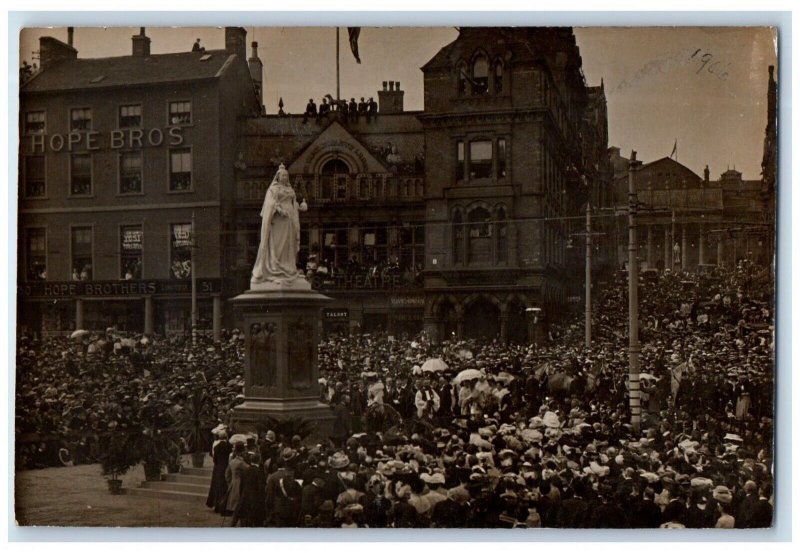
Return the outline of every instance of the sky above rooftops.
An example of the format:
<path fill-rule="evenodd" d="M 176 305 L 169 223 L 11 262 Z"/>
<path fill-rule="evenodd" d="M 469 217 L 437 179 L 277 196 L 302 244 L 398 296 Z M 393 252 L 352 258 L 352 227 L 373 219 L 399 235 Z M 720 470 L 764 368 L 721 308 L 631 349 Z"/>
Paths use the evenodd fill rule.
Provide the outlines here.
<path fill-rule="evenodd" d="M 759 179 L 766 114 L 768 65 L 776 65 L 775 34 L 768 28 L 597 28 L 575 28 L 587 83 L 594 87 L 603 79 L 608 100 L 609 145 L 618 145 L 626 158 L 634 148 L 640 160 L 651 161 L 670 155 L 677 138 L 678 160 L 699 175 L 708 163 L 713 180 L 734 164 L 746 179 Z M 457 36 L 455 28 L 394 28 L 362 28 L 359 45 L 362 64 L 356 64 L 348 45 L 346 28 L 341 30 L 341 97 L 376 97 L 383 81 L 401 81 L 406 110 L 423 110 L 423 82 L 420 67 Z M 259 56 L 264 64 L 264 102 L 268 113 L 276 113 L 278 101 L 282 96 L 287 113 L 301 113 L 310 97 L 317 102 L 326 94 L 336 95 L 335 28 L 248 28 L 247 47 L 254 40 L 259 43 Z M 131 51 L 131 36 L 138 33 L 138 28 L 75 28 L 75 45 L 80 57 L 106 57 L 128 55 Z M 147 28 L 152 54 L 189 51 L 197 37 L 208 50 L 224 48 L 223 28 Z M 48 35 L 66 41 L 67 28 L 30 28 L 21 32 L 20 59 L 31 61 L 31 52 L 38 49 L 38 37 Z"/>

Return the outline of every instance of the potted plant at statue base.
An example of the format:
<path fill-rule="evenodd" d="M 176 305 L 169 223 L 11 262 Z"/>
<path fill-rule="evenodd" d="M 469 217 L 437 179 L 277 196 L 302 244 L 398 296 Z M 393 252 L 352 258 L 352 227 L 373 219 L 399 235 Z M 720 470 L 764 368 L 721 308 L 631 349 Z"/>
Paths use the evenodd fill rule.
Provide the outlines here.
<path fill-rule="evenodd" d="M 104 452 L 101 456 L 101 464 L 102 474 L 107 477 L 108 488 L 110 493 L 115 495 L 123 493 L 121 477 L 132 467 L 136 465 L 140 460 L 139 453 L 125 434 L 120 433 L 112 436 Z"/>
<path fill-rule="evenodd" d="M 167 472 L 172 474 L 180 472 L 182 464 L 181 453 L 181 447 L 173 440 L 169 440 L 167 447 L 167 461 L 166 459 Z"/>
<path fill-rule="evenodd" d="M 192 464 L 193 468 L 203 468 L 204 460 L 210 447 L 211 439 L 211 430 L 217 423 L 213 416 L 213 404 L 210 397 L 202 387 L 197 385 L 192 390 L 188 400 L 177 414 L 174 429 L 182 434 L 185 438 L 191 453 Z"/>

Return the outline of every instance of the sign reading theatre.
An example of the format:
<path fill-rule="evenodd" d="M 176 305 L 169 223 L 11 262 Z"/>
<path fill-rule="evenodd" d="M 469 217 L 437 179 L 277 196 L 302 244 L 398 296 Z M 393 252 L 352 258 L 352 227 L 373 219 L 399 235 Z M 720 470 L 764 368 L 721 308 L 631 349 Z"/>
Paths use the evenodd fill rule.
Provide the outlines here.
<path fill-rule="evenodd" d="M 30 136 L 30 144 L 32 153 L 56 152 L 77 150 L 82 151 L 97 151 L 105 148 L 116 149 L 134 149 L 152 146 L 159 146 L 167 142 L 169 146 L 177 146 L 183 144 L 184 140 L 182 127 L 176 126 L 163 129 L 159 128 L 143 129 L 117 129 L 104 134 L 99 131 L 71 132 L 67 134 L 35 134 Z"/>

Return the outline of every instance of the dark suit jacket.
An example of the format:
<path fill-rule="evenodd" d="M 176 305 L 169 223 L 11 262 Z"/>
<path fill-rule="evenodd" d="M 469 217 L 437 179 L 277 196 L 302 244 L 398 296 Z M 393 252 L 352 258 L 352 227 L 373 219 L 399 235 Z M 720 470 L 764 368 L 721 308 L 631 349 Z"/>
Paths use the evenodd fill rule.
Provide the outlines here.
<path fill-rule="evenodd" d="M 767 528 L 772 526 L 773 520 L 773 508 L 766 499 L 759 499 L 755 504 L 749 522 L 749 528 Z"/>
<path fill-rule="evenodd" d="M 556 526 L 560 528 L 587 528 L 590 516 L 590 507 L 588 501 L 581 498 L 573 497 L 561 502 L 556 522 Z"/>

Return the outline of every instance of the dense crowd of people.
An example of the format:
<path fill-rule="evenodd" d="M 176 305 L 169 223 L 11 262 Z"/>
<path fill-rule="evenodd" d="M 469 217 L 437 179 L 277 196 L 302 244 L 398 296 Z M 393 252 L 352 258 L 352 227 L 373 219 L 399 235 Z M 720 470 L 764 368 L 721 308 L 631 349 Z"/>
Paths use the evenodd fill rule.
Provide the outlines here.
<path fill-rule="evenodd" d="M 618 275 L 599 295 L 594 311 L 594 339 L 591 350 L 583 349 L 581 323 L 553 324 L 549 344 L 515 345 L 461 341 L 429 342 L 424 335 L 397 339 L 381 335 L 336 336 L 319 345 L 320 399 L 331 406 L 333 420 L 330 435 L 308 437 L 267 429 L 238 428 L 230 410 L 241 398 L 242 341 L 234 334 L 217 347 L 194 349 L 180 342 L 135 343 L 126 356 L 111 336 L 99 353 L 69 341 L 21 342 L 18 357 L 17 432 L 100 432 L 112 425 L 120 410 L 135 414 L 149 398 L 166 398 L 165 405 L 180 407 L 180 388 L 202 378 L 213 392 L 219 424 L 211 451 L 215 468 L 207 503 L 235 526 L 377 527 L 750 528 L 771 526 L 773 505 L 773 414 L 774 308 L 769 288 L 754 280 L 755 268 L 743 262 L 734 270 L 717 270 L 704 274 L 645 274 L 640 285 L 642 428 L 631 426 L 627 389 L 627 299 L 624 275 Z"/>

